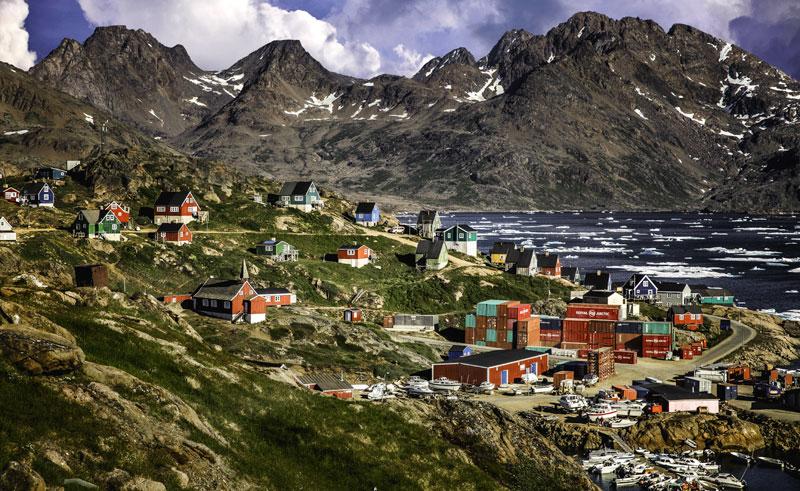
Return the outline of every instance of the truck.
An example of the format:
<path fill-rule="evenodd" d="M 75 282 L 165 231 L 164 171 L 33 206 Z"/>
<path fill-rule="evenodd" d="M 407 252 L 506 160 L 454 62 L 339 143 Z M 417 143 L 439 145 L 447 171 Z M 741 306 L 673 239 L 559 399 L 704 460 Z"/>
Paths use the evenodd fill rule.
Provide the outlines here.
<path fill-rule="evenodd" d="M 776 400 L 781 396 L 782 390 L 780 386 L 774 383 L 766 382 L 759 382 L 754 385 L 753 392 L 754 397 L 758 400 Z"/>

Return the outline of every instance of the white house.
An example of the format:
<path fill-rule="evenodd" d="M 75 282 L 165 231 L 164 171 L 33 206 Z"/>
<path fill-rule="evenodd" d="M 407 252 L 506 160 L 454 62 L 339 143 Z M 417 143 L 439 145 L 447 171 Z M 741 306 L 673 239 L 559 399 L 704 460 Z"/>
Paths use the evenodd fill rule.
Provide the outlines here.
<path fill-rule="evenodd" d="M 16 241 L 16 234 L 11 226 L 8 221 L 4 217 L 0 217 L 0 241 Z"/>

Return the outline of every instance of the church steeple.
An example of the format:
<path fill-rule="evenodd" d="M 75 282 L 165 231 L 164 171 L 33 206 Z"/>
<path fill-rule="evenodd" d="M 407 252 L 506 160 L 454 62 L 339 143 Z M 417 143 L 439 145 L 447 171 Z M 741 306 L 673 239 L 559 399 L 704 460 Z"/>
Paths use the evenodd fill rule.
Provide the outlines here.
<path fill-rule="evenodd" d="M 247 266 L 246 260 L 244 259 L 243 258 L 242 262 L 240 274 L 240 280 L 245 281 L 245 280 L 249 280 L 249 272 Z"/>

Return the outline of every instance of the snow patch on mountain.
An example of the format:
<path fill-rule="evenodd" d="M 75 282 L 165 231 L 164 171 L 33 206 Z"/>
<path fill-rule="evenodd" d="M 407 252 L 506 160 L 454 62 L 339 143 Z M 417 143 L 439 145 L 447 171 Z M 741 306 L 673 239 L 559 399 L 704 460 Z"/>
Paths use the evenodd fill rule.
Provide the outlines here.
<path fill-rule="evenodd" d="M 679 107 L 675 107 L 676 111 L 685 117 L 701 125 L 705 125 L 706 119 L 704 118 L 694 118 L 695 114 L 693 113 L 689 113 L 685 112 Z"/>
<path fill-rule="evenodd" d="M 199 101 L 197 96 L 192 97 L 194 98 L 188 99 L 184 99 L 185 102 L 203 107 L 207 107 L 207 104 L 203 103 L 204 102 Z"/>
<path fill-rule="evenodd" d="M 719 57 L 718 61 L 721 62 L 726 61 L 732 49 L 732 45 L 731 43 L 727 43 L 720 51 Z"/>
<path fill-rule="evenodd" d="M 303 107 L 295 111 L 284 110 L 283 112 L 288 115 L 298 116 L 309 109 L 327 110 L 331 115 L 333 111 L 333 103 L 341 96 L 334 93 L 332 93 L 321 99 L 317 98 L 315 94 L 312 94 L 304 103 Z"/>

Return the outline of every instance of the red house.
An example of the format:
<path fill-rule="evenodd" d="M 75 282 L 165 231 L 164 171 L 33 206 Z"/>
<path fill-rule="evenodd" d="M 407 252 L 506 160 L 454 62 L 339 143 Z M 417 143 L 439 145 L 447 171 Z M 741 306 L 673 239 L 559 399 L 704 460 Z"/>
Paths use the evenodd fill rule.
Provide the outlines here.
<path fill-rule="evenodd" d="M 537 264 L 540 274 L 547 276 L 561 277 L 561 263 L 558 255 L 545 252 L 544 254 L 536 254 Z"/>
<path fill-rule="evenodd" d="M 112 212 L 123 225 L 127 227 L 130 221 L 130 208 L 124 206 L 120 204 L 115 201 L 113 201 L 106 205 L 104 209 Z"/>
<path fill-rule="evenodd" d="M 188 228 L 185 223 L 162 223 L 159 227 L 155 235 L 156 241 L 160 242 L 171 243 L 179 245 L 189 244 L 192 242 L 193 234 Z"/>
<path fill-rule="evenodd" d="M 260 297 L 263 297 L 267 306 L 279 306 L 290 305 L 296 303 L 296 296 L 287 289 L 283 288 L 266 288 L 262 289 L 257 289 L 256 292 Z"/>
<path fill-rule="evenodd" d="M 204 315 L 235 321 L 244 316 L 245 312 L 244 300 L 250 300 L 257 295 L 255 289 L 250 283 L 246 262 L 243 260 L 239 280 L 231 280 L 209 278 L 192 294 L 194 311 Z"/>
<path fill-rule="evenodd" d="M 668 319 L 677 327 L 683 327 L 688 330 L 696 330 L 703 325 L 703 314 L 701 308 L 695 305 L 681 305 L 671 307 L 668 312 Z"/>
<path fill-rule="evenodd" d="M 188 191 L 182 191 L 180 192 L 161 192 L 154 206 L 154 222 L 157 226 L 163 223 L 189 223 L 198 219 L 201 211 L 199 205 L 194 198 L 192 193 Z"/>
<path fill-rule="evenodd" d="M 490 382 L 496 385 L 509 384 L 527 374 L 543 375 L 548 369 L 548 355 L 524 349 L 519 350 L 505 350 L 491 351 L 433 364 L 432 369 L 432 379 L 443 377 L 463 383 L 477 385 L 483 382 Z"/>
<path fill-rule="evenodd" d="M 20 191 L 12 187 L 7 187 L 3 192 L 3 199 L 7 201 L 15 204 L 19 204 L 20 198 L 21 196 Z"/>
<path fill-rule="evenodd" d="M 337 252 L 338 263 L 347 264 L 356 268 L 361 268 L 369 263 L 372 253 L 371 249 L 367 246 L 354 243 L 350 245 L 342 245 Z"/>

